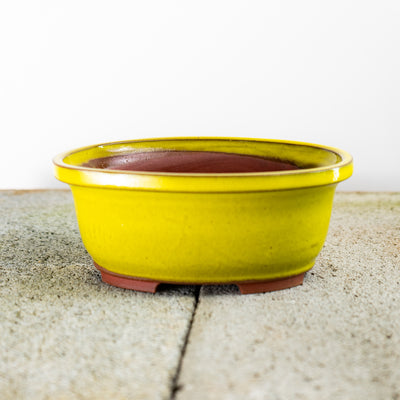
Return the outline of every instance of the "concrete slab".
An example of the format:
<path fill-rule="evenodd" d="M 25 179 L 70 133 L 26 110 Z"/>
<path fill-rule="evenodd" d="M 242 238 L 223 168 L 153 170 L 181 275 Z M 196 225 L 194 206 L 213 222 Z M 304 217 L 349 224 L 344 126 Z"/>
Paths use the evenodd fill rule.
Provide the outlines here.
<path fill-rule="evenodd" d="M 173 288 L 155 295 L 140 293 L 116 288 L 103 284 L 81 242 L 74 214 L 72 198 L 68 191 L 45 191 L 41 192 L 0 192 L 0 399 L 169 399 L 195 304 L 194 288 L 188 287 Z"/>
<path fill-rule="evenodd" d="M 330 229 L 326 244 L 313 270 L 307 274 L 303 286 L 272 293 L 241 296 L 234 286 L 202 288 L 178 382 L 180 389 L 176 394 L 177 399 L 312 399 L 400 399 L 400 194 L 357 194 L 337 193 Z"/>

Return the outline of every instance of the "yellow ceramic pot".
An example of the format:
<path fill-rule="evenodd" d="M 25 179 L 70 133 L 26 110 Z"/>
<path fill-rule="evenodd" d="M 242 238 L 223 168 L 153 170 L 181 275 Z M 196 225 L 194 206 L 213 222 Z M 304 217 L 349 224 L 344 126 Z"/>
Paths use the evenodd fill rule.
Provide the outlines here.
<path fill-rule="evenodd" d="M 352 158 L 347 152 L 330 147 L 296 142 L 237 138 L 162 138 L 110 143 L 82 148 L 59 155 L 54 160 L 56 178 L 70 185 L 74 197 L 76 212 L 83 243 L 102 274 L 103 280 L 117 286 L 154 292 L 159 282 L 176 283 L 237 283 L 243 292 L 259 292 L 293 286 L 301 283 L 305 272 L 311 268 L 323 245 L 328 229 L 334 193 L 338 183 L 352 175 Z"/>

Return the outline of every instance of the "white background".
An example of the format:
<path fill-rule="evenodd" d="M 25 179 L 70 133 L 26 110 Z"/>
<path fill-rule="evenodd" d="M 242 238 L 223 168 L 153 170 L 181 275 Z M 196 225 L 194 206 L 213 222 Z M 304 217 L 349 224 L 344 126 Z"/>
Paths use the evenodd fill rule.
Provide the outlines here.
<path fill-rule="evenodd" d="M 59 152 L 99 142 L 161 136 L 233 136 L 288 139 L 312 142 L 343 148 L 355 157 L 355 172 L 352 178 L 338 187 L 343 190 L 400 190 L 400 4 L 399 0 L 273 1 L 164 0 L 118 1 L 59 1 L 5 0 L 0 3 L 0 131 L 1 137 L 0 188 L 53 188 L 66 186 L 53 178 L 51 158 Z"/>

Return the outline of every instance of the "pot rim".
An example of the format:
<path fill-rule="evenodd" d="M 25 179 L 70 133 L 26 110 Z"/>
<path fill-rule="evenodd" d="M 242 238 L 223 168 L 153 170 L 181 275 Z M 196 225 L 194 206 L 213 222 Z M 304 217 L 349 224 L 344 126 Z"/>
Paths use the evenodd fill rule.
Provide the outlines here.
<path fill-rule="evenodd" d="M 345 151 L 333 147 L 304 142 L 273 139 L 263 139 L 231 137 L 160 137 L 148 139 L 137 139 L 102 143 L 79 148 L 59 154 L 53 158 L 56 179 L 71 185 L 113 189 L 177 192 L 245 192 L 287 190 L 336 184 L 350 177 L 353 171 L 353 157 Z M 64 160 L 70 156 L 93 149 L 114 146 L 158 141 L 162 142 L 175 141 L 214 141 L 262 143 L 289 145 L 319 149 L 335 154 L 339 158 L 337 162 L 325 166 L 292 170 L 278 171 L 227 173 L 194 173 L 158 172 L 110 170 L 70 164 Z"/>

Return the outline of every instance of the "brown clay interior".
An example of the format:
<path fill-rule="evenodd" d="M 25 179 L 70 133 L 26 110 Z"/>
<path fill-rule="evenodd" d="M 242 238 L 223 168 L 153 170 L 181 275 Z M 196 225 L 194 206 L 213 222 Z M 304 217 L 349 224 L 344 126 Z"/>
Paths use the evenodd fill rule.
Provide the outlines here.
<path fill-rule="evenodd" d="M 84 164 L 85 167 L 115 170 L 153 172 L 198 173 L 231 173 L 264 172 L 295 170 L 300 168 L 295 165 L 286 161 L 253 156 L 231 153 L 203 151 L 152 151 L 148 152 L 134 153 L 93 159 Z"/>

